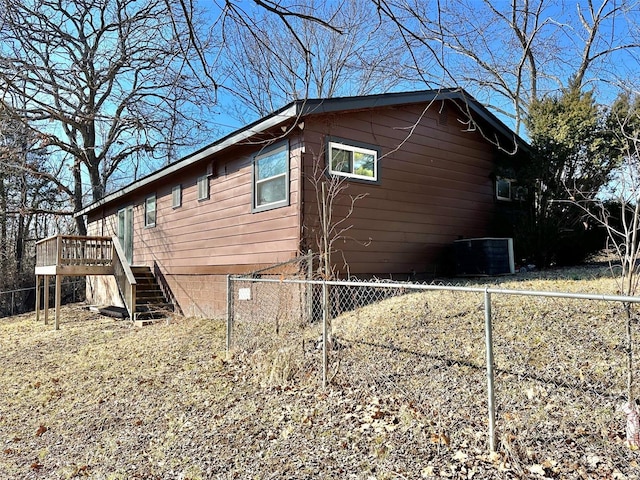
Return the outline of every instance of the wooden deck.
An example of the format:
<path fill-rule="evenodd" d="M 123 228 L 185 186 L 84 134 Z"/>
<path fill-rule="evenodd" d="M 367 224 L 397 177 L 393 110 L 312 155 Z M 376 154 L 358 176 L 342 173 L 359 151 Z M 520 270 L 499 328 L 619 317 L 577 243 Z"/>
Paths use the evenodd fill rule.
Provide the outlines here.
<path fill-rule="evenodd" d="M 80 236 L 58 235 L 36 242 L 36 320 L 40 318 L 41 276 L 44 281 L 44 321 L 48 325 L 49 287 L 49 277 L 55 277 L 55 328 L 59 330 L 59 319 L 61 292 L 61 281 L 63 276 L 108 275 L 114 275 L 125 304 L 132 320 L 135 320 L 136 290 L 136 280 L 120 246 L 119 241 L 115 238 L 103 236 Z"/>
<path fill-rule="evenodd" d="M 113 258 L 113 239 L 109 237 L 75 236 L 59 235 L 39 241 L 36 245 L 36 260 L 35 275 L 59 275 L 72 276 L 95 275 L 114 275 Z"/>

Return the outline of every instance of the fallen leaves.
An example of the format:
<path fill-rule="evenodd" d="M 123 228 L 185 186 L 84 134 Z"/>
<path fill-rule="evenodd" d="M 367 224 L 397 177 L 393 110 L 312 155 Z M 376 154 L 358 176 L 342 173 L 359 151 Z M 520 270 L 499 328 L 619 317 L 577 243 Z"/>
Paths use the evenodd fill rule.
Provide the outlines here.
<path fill-rule="evenodd" d="M 536 464 L 528 466 L 528 470 L 531 474 L 540 476 L 544 476 L 546 475 L 545 468 L 540 464 Z"/>
<path fill-rule="evenodd" d="M 512 324 L 504 303 L 495 307 L 497 355 L 503 370 L 498 372 L 497 425 L 499 435 L 509 431 L 508 446 L 500 444 L 498 452 L 488 454 L 486 407 L 481 324 L 482 310 L 473 305 L 451 308 L 443 296 L 433 303 L 428 318 L 413 319 L 424 311 L 424 299 L 416 298 L 416 308 L 403 308 L 403 317 L 390 328 L 388 316 L 372 323 L 352 324 L 359 334 L 380 335 L 358 350 L 356 344 L 332 353 L 343 359 L 335 382 L 324 391 L 318 385 L 317 353 L 307 351 L 296 376 L 288 384 L 261 388 L 248 356 L 224 360 L 224 322 L 191 320 L 151 327 L 133 334 L 117 322 L 92 319 L 76 326 L 63 323 L 63 330 L 40 341 L 36 349 L 30 340 L 46 330 L 31 319 L 29 335 L 16 336 L 21 352 L 38 352 L 38 356 L 0 354 L 6 368 L 0 373 L 5 385 L 18 385 L 10 394 L 11 409 L 3 409 L 0 430 L 4 454 L 0 456 L 0 477 L 105 478 L 112 472 L 122 478 L 234 478 L 278 476 L 282 478 L 442 478 L 467 479 L 536 478 L 588 478 L 631 479 L 640 467 L 624 444 L 624 423 L 609 415 L 607 379 L 616 375 L 609 370 L 593 381 L 603 361 L 581 359 L 582 379 L 576 372 L 554 368 L 558 353 L 549 350 L 540 332 L 540 359 L 549 357 L 548 372 L 518 362 L 529 354 L 515 350 L 514 345 L 525 348 L 525 327 L 515 332 L 508 342 L 503 341 Z M 460 316 L 439 322 L 437 309 L 470 312 L 471 318 Z M 57 404 L 42 407 L 48 396 Z M 464 339 L 473 335 L 476 343 L 469 345 Z M 20 422 L 35 416 L 37 423 Z M 552 383 L 557 375 L 565 383 Z M 551 323 L 553 315 L 540 316 Z M 45 429 L 34 435 L 37 425 Z"/>
<path fill-rule="evenodd" d="M 399 421 L 398 417 L 383 406 L 379 397 L 371 397 L 370 403 L 364 406 L 359 404 L 355 408 L 353 413 L 349 413 L 344 417 L 348 420 L 353 420 L 359 423 L 359 431 L 364 432 L 369 431 L 379 433 L 391 432 L 397 429 Z"/>
<path fill-rule="evenodd" d="M 439 444 L 447 446 L 447 447 L 450 446 L 450 438 L 446 433 L 440 432 L 434 432 L 430 434 L 430 440 L 432 444 Z"/>

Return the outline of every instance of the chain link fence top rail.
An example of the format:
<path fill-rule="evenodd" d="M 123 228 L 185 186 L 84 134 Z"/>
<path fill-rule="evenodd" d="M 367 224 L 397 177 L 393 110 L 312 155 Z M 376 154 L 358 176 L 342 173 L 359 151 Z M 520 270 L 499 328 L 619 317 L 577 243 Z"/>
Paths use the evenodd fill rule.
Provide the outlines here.
<path fill-rule="evenodd" d="M 231 278 L 229 298 L 230 342 L 231 351 L 249 361 L 263 384 L 320 384 L 322 368 L 322 285 L 328 285 L 327 306 L 331 337 L 328 359 L 328 377 L 332 387 L 355 397 L 364 410 L 336 412 L 358 418 L 359 428 L 393 439 L 395 445 L 411 445 L 412 454 L 427 454 L 429 449 L 465 445 L 481 450 L 494 441 L 523 476 L 526 464 L 552 462 L 559 455 L 597 455 L 603 448 L 614 455 L 622 472 L 631 472 L 632 454 L 623 444 L 624 423 L 618 410 L 626 395 L 625 321 L 622 302 L 639 302 L 638 297 L 629 297 L 473 287 L 458 285 L 428 285 L 373 282 L 330 282 L 257 278 Z M 496 431 L 491 433 L 487 412 L 487 358 L 485 320 L 488 297 L 490 304 L 495 392 Z M 639 354 L 637 343 L 633 344 L 634 356 Z M 633 323 L 634 335 L 638 335 L 637 321 Z"/>

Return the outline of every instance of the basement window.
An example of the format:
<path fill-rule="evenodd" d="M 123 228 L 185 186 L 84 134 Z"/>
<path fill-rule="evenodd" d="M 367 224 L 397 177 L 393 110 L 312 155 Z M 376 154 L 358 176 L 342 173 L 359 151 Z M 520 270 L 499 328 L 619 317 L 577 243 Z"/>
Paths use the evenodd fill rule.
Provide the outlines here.
<path fill-rule="evenodd" d="M 378 151 L 370 148 L 366 148 L 341 142 L 328 141 L 329 169 L 330 173 L 336 175 L 374 182 L 378 180 Z"/>

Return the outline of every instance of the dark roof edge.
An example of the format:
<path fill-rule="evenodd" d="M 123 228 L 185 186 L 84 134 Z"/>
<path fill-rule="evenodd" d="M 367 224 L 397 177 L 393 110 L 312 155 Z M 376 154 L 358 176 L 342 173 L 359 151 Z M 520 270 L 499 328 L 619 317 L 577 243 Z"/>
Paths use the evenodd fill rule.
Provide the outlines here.
<path fill-rule="evenodd" d="M 187 167 L 207 157 L 253 136 L 297 116 L 298 108 L 297 102 L 293 102 L 270 115 L 239 129 L 209 145 L 198 150 L 173 163 L 159 169 L 107 195 L 101 199 L 87 206 L 74 214 L 74 218 L 83 215 L 139 188 L 162 178 L 170 174 Z"/>
<path fill-rule="evenodd" d="M 462 88 L 445 88 L 439 89 L 407 92 L 389 93 L 351 97 L 338 97 L 323 99 L 310 99 L 293 101 L 280 109 L 186 156 L 179 160 L 145 176 L 87 206 L 74 214 L 74 217 L 84 215 L 125 195 L 199 161 L 222 150 L 237 144 L 282 123 L 308 115 L 331 113 L 341 111 L 383 107 L 426 102 L 437 100 L 459 100 L 468 105 L 472 113 L 476 114 L 501 136 L 513 140 L 515 148 L 522 148 L 526 151 L 530 150 L 528 144 L 485 107 Z"/>

